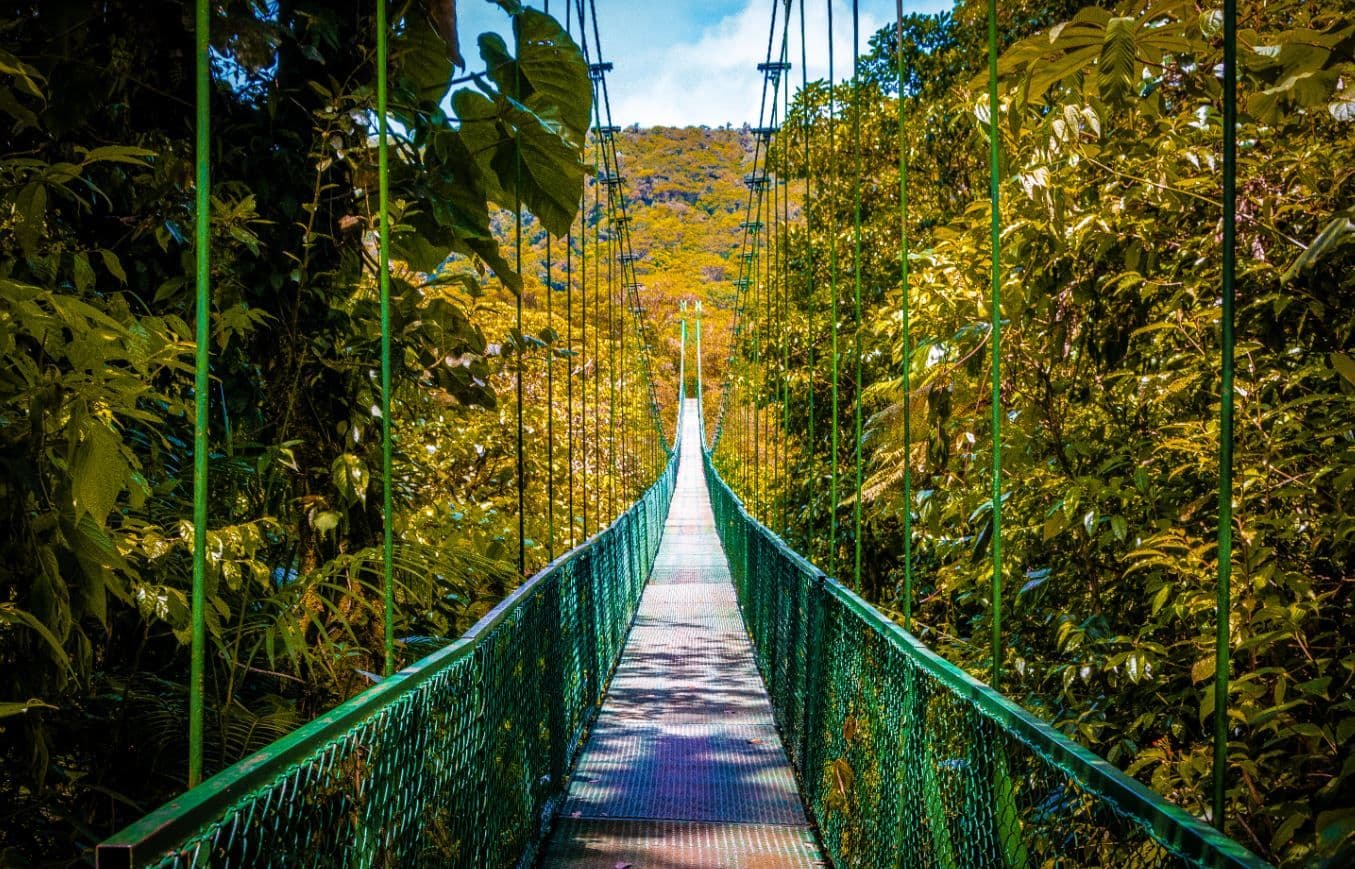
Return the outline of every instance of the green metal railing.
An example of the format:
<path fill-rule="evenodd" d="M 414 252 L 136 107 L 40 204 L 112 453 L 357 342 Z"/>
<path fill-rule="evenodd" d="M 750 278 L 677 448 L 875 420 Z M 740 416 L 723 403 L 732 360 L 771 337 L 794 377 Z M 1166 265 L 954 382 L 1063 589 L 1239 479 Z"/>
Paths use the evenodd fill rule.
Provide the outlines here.
<path fill-rule="evenodd" d="M 656 556 L 676 477 L 677 448 L 654 485 L 611 525 L 528 580 L 452 645 L 428 656 L 179 797 L 98 846 L 97 866 L 496 866 L 529 865 L 564 794 L 567 777 L 623 647 L 645 580 Z"/>
<path fill-rule="evenodd" d="M 704 464 L 717 525 L 730 565 L 740 604 L 782 736 L 826 853 L 836 866 L 909 867 L 1181 866 L 1253 867 L 1266 865 L 1244 847 L 1173 805 L 934 653 L 872 606 L 805 560 L 753 518 L 717 472 L 707 449 Z"/>

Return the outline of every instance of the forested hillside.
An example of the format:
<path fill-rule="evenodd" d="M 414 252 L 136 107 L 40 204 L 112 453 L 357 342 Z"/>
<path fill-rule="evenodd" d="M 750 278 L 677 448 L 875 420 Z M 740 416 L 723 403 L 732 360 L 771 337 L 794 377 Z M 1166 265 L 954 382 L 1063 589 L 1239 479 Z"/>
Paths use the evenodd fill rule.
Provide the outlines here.
<path fill-rule="evenodd" d="M 656 380 L 668 430 L 672 432 L 680 337 L 680 300 L 703 302 L 703 335 L 707 387 L 717 401 L 728 354 L 735 296 L 733 283 L 741 267 L 743 224 L 750 193 L 742 181 L 752 164 L 755 139 L 746 126 L 742 128 L 625 128 L 618 136 L 619 160 L 628 195 L 627 205 L 641 299 L 654 326 L 653 335 L 658 345 Z M 544 277 L 545 234 L 538 230 L 527 233 L 531 243 L 523 273 Z M 553 269 L 558 279 L 561 269 L 562 248 L 554 251 Z M 599 218 L 589 234 L 606 225 L 605 218 Z M 695 343 L 694 326 L 688 339 Z M 542 307 L 538 297 L 533 306 Z"/>
<path fill-rule="evenodd" d="M 1093 7 L 1030 0 L 1000 4 L 1001 386 L 1005 606 L 1001 650 L 1004 692 L 1190 811 L 1207 815 L 1214 670 L 1221 256 L 1219 12 L 1189 4 L 1122 2 Z M 908 608 L 919 637 L 981 678 L 990 672 L 993 427 L 988 350 L 991 261 L 984 3 L 960 2 L 952 15 L 905 17 L 903 103 L 898 102 L 898 37 L 892 26 L 875 34 L 859 85 L 815 83 L 797 97 L 768 165 L 813 190 L 808 230 L 791 230 L 783 275 L 754 296 L 740 355 L 741 391 L 727 418 L 721 462 L 751 506 L 794 546 L 900 620 Z M 1289 865 L 1350 859 L 1355 823 L 1355 594 L 1355 282 L 1355 173 L 1355 23 L 1345 3 L 1241 4 L 1236 475 L 1227 830 L 1257 852 Z M 902 353 L 900 122 L 907 161 L 908 305 L 912 340 Z M 830 367 L 832 288 L 838 288 L 840 365 Z M 912 588 L 906 588 L 902 538 L 905 511 L 913 525 Z M 853 416 L 863 412 L 859 501 Z M 789 370 L 771 353 L 787 341 Z M 853 150 L 851 126 L 859 117 L 861 150 Z"/>

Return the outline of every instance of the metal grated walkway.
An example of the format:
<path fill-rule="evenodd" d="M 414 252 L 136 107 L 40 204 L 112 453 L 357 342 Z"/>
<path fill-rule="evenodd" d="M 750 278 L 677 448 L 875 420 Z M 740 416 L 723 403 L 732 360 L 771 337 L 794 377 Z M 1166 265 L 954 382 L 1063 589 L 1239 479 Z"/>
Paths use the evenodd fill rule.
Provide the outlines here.
<path fill-rule="evenodd" d="M 702 468 L 699 416 L 694 399 L 686 399 L 683 411 L 683 437 L 676 489 L 656 562 L 640 602 L 638 614 L 606 698 L 571 781 L 568 796 L 542 861 L 542 866 L 656 869 L 824 865 L 807 821 L 790 764 L 773 723 L 772 711 L 738 607 L 726 559 L 717 535 Z"/>

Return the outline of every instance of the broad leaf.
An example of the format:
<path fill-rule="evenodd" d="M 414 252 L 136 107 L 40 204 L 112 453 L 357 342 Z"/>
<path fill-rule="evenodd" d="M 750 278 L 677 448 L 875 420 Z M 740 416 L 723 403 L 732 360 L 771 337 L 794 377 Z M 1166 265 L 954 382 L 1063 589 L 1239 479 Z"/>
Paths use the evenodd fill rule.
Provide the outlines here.
<path fill-rule="evenodd" d="M 1097 65 L 1098 90 L 1102 99 L 1111 104 L 1120 105 L 1126 104 L 1133 92 L 1135 71 L 1137 66 L 1135 39 L 1136 21 L 1131 17 L 1113 17 L 1106 24 L 1105 35 Z"/>

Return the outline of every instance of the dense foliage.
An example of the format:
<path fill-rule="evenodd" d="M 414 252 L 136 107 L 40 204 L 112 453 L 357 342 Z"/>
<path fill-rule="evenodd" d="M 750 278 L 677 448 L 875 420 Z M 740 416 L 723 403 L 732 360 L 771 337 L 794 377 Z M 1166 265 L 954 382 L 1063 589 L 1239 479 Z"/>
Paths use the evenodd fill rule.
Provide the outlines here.
<path fill-rule="evenodd" d="M 1216 560 L 1220 285 L 1220 13 L 1215 7 L 1129 1 L 1082 9 L 1063 3 L 1000 3 L 1002 261 L 1005 614 L 1003 625 L 1004 691 L 1190 811 L 1207 816 Z M 818 83 L 797 97 L 771 168 L 813 184 L 808 235 L 794 227 L 785 242 L 788 278 L 771 285 L 745 327 L 769 342 L 790 341 L 790 369 L 746 370 L 725 461 L 735 479 L 752 458 L 746 413 L 757 403 L 765 432 L 781 432 L 782 384 L 789 382 L 790 473 L 763 473 L 763 515 L 794 544 L 850 580 L 854 504 L 852 410 L 865 409 L 861 592 L 887 610 L 902 613 L 901 520 L 906 509 L 914 516 L 914 627 L 933 647 L 982 676 L 987 671 L 990 618 L 989 180 L 984 3 L 960 2 L 953 15 L 908 17 L 902 33 L 907 73 L 898 105 L 895 29 L 881 30 L 860 67 L 860 156 L 851 150 L 852 85 Z M 1238 400 L 1228 831 L 1257 852 L 1288 864 L 1351 860 L 1355 832 L 1355 654 L 1350 626 L 1355 615 L 1355 281 L 1355 174 L 1355 21 L 1342 3 L 1240 3 Z M 909 298 L 913 351 L 901 359 L 899 109 L 908 156 Z M 829 305 L 834 284 L 840 293 L 841 411 L 837 456 L 830 455 Z M 861 176 L 863 318 L 853 315 L 854 178 Z M 828 503 L 832 462 L 841 474 L 842 499 Z M 912 466 L 913 500 L 903 501 L 903 467 Z M 911 367 L 912 400 L 903 403 L 902 365 Z M 904 452 L 903 420 L 911 420 L 912 452 Z M 854 380 L 858 336 L 863 378 Z M 842 531 L 829 540 L 831 509 Z"/>
<path fill-rule="evenodd" d="M 47 0 L 7 6 L 0 74 L 0 510 L 0 863 L 69 862 L 115 829 L 184 787 L 193 436 L 193 4 L 181 1 L 83 3 Z M 375 33 L 372 3 L 237 0 L 213 5 L 212 359 L 206 765 L 214 772 L 371 683 L 382 659 L 381 504 L 376 254 Z M 653 334 L 637 330 L 611 286 L 580 306 L 580 278 L 547 277 L 538 259 L 513 257 L 513 205 L 522 202 L 528 252 L 570 231 L 585 193 L 594 102 L 585 57 L 555 19 L 505 0 L 517 44 L 486 35 L 478 44 L 483 69 L 450 86 L 461 55 L 451 2 L 394 3 L 391 71 L 396 580 L 398 657 L 407 662 L 457 635 L 519 580 L 515 377 L 521 368 L 525 401 L 526 564 L 529 572 L 621 510 L 660 465 L 636 353 Z M 574 256 L 597 260 L 610 252 L 576 233 Z M 527 309 L 517 330 L 515 293 Z"/>

